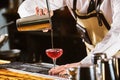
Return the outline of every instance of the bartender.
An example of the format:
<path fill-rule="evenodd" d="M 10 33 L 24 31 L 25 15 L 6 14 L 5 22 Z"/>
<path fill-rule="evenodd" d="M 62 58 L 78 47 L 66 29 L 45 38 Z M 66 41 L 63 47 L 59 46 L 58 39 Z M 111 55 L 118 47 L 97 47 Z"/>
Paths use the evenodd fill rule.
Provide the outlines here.
<path fill-rule="evenodd" d="M 90 52 L 89 52 L 88 56 L 87 56 L 82 60 L 79 62 L 68 64 L 55 67 L 57 68 L 53 68 L 48 72 L 51 74 L 57 74 L 61 75 L 62 74 L 66 74 L 66 68 L 79 66 L 81 64 L 92 63 L 91 60 L 91 54 L 102 52 L 102 53 L 106 53 L 107 57 L 110 57 L 114 55 L 119 52 L 120 48 L 120 21 L 119 23 L 120 19 L 120 8 L 119 10 L 120 4 L 120 0 L 102 0 L 100 5 L 100 9 L 103 13 L 106 19 L 110 25 L 111 27 L 110 29 L 102 40 L 93 47 L 92 47 Z M 75 6 L 78 12 L 83 14 L 86 13 L 91 1 L 97 2 L 96 1 L 98 0 L 48 0 L 50 9 L 50 13 L 52 17 L 54 14 L 52 13 L 53 11 L 65 6 L 68 6 L 69 9 L 74 18 L 75 18 L 75 16 L 72 10 L 74 5 L 73 2 L 75 1 L 77 2 Z M 18 10 L 18 12 L 21 18 L 24 17 L 34 15 L 36 14 L 42 16 L 40 15 L 44 15 L 48 13 L 46 4 L 46 0 L 25 0 L 20 6 Z"/>

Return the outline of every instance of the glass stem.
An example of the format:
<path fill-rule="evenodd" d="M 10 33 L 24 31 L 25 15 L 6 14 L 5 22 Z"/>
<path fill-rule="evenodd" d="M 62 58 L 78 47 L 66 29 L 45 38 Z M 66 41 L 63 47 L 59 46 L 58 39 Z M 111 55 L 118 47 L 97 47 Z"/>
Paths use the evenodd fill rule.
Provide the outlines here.
<path fill-rule="evenodd" d="M 56 58 L 53 58 L 54 69 L 56 66 Z"/>

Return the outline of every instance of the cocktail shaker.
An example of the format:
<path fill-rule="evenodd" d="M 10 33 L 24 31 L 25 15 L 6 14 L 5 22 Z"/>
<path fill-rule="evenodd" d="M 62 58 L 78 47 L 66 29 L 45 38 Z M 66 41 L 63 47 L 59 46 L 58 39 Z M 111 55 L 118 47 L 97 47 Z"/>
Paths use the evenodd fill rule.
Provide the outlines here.
<path fill-rule="evenodd" d="M 120 80 L 120 55 L 116 55 L 112 57 L 113 59 L 113 61 L 115 69 L 116 72 L 118 77 L 119 77 L 119 80 Z"/>
<path fill-rule="evenodd" d="M 91 58 L 92 62 L 92 63 L 96 65 L 97 64 L 97 60 L 101 60 L 108 57 L 107 56 L 105 53 L 94 53 Z"/>
<path fill-rule="evenodd" d="M 92 62 L 92 64 L 94 64 L 95 65 L 96 73 L 97 80 L 102 80 L 102 73 L 101 69 L 102 71 L 101 60 L 107 58 L 107 55 L 104 53 L 94 53 L 91 58 Z"/>
<path fill-rule="evenodd" d="M 36 15 L 32 15 L 30 16 L 24 17 L 16 20 L 16 24 L 18 32 L 19 31 L 36 31 L 48 29 L 48 30 L 52 28 L 51 27 L 49 15 L 41 15 L 43 16 Z"/>
<path fill-rule="evenodd" d="M 115 70 L 114 63 L 112 58 L 109 59 L 105 58 L 107 59 L 102 59 L 100 63 L 101 65 L 101 70 L 102 76 L 102 80 L 119 80 L 117 74 Z"/>
<path fill-rule="evenodd" d="M 96 70 L 94 65 L 90 64 L 82 64 L 78 67 L 76 67 L 68 68 L 69 80 L 97 80 L 96 75 L 96 71 L 94 70 Z"/>

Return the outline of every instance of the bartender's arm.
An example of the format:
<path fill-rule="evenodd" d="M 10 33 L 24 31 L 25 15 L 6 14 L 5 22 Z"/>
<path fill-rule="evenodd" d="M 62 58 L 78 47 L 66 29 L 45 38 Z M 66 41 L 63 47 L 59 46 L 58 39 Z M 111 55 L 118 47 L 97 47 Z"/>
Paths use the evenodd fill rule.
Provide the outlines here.
<path fill-rule="evenodd" d="M 29 16 L 39 14 L 37 15 L 41 15 L 39 16 L 43 15 L 47 14 L 47 9 L 48 9 L 47 5 L 46 0 L 26 0 L 19 6 L 18 11 L 19 15 L 21 18 Z M 65 0 L 47 0 L 48 2 L 50 11 L 53 11 L 58 9 L 64 6 L 64 2 L 63 1 Z"/>

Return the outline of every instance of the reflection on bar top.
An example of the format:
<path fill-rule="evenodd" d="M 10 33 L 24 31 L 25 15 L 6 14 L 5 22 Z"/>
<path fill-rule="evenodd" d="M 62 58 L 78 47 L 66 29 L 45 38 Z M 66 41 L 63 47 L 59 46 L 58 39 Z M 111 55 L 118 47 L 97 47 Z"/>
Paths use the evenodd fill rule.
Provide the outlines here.
<path fill-rule="evenodd" d="M 0 58 L 0 64 L 12 63 L 10 62 L 12 61 L 5 60 L 1 60 Z"/>

